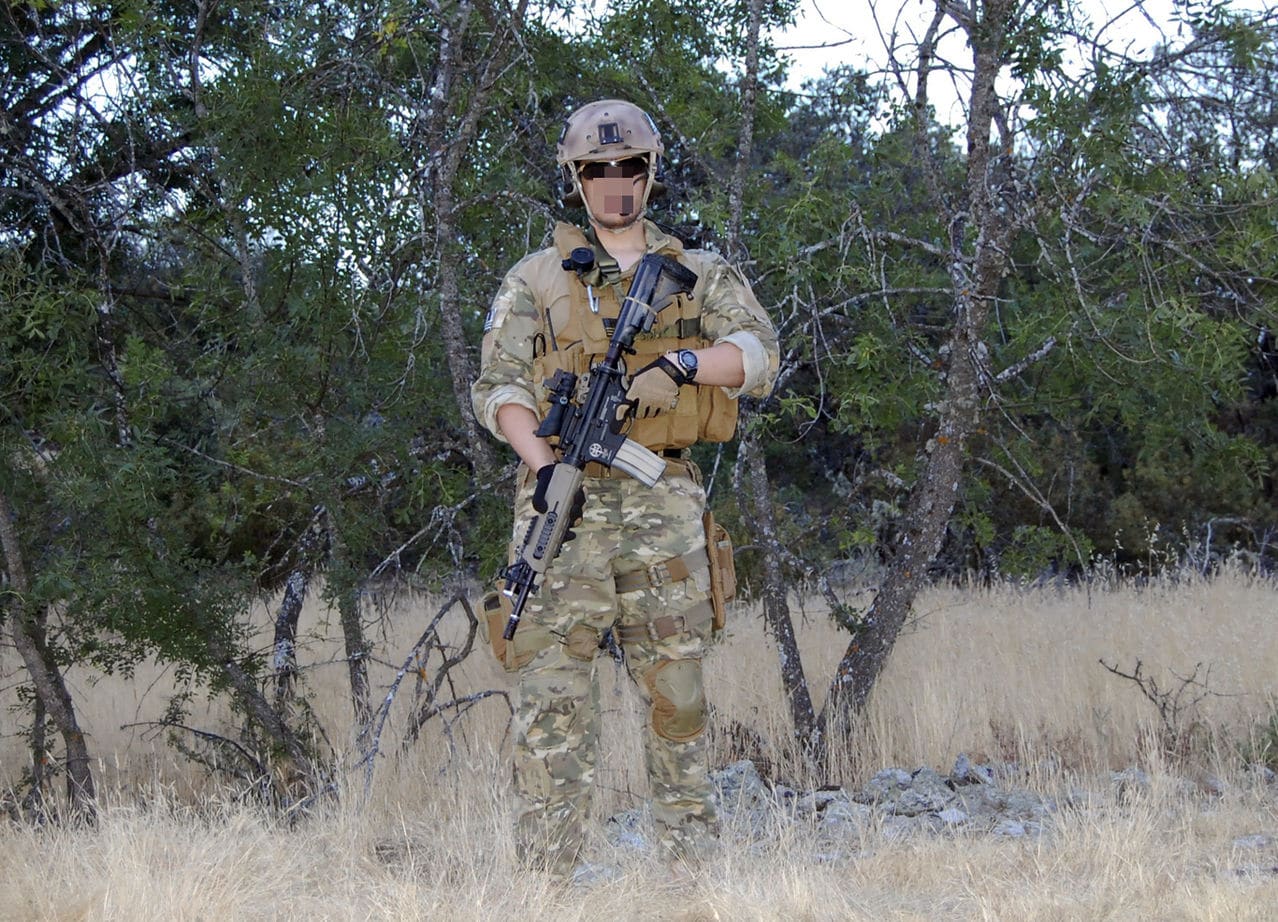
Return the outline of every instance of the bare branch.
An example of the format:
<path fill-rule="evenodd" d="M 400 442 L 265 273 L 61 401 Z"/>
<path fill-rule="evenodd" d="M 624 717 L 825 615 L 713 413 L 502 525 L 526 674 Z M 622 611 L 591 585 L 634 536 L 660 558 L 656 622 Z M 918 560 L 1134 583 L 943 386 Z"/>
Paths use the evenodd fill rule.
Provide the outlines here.
<path fill-rule="evenodd" d="M 1019 377 L 1032 366 L 1044 360 L 1056 347 L 1057 341 L 1055 336 L 1049 336 L 1047 340 L 1038 348 L 993 377 L 994 384 L 1004 384 Z"/>

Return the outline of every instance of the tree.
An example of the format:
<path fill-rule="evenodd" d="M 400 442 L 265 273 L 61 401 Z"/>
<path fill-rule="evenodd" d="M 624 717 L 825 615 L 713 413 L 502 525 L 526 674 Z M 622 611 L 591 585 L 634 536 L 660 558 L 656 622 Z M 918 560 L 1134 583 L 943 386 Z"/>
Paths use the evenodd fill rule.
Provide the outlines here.
<path fill-rule="evenodd" d="M 296 660 L 302 599 L 319 591 L 338 613 L 356 725 L 375 718 L 367 640 L 384 594 L 408 583 L 446 588 L 497 567 L 509 533 L 502 488 L 512 471 L 478 435 L 467 398 L 484 313 L 502 271 L 547 238 L 557 215 L 553 148 L 564 114 L 593 97 L 628 96 L 652 109 L 667 141 L 666 195 L 652 213 L 690 245 L 716 248 L 739 262 L 781 329 L 784 355 L 776 393 L 753 408 L 740 445 L 698 447 L 717 508 L 749 541 L 739 560 L 777 641 L 799 742 L 818 750 L 823 728 L 793 642 L 787 590 L 816 583 L 853 637 L 823 715 L 856 718 L 921 585 L 935 577 L 1082 574 L 1099 552 L 1125 566 L 1158 567 L 1158 546 L 1194 554 L 1205 569 L 1231 546 L 1273 557 L 1274 369 L 1274 17 L 1245 18 L 1218 4 L 1184 9 L 1184 36 L 1129 54 L 1060 2 L 943 3 L 913 46 L 887 34 L 895 55 L 887 84 L 845 66 L 798 96 L 779 89 L 785 65 L 770 36 L 794 4 L 634 0 L 604 8 L 378 0 L 358 4 L 125 1 L 108 5 L 17 3 L 0 10 L 0 299 L 0 492 L 7 587 L 3 632 L 22 650 L 33 752 L 31 802 L 47 789 L 55 730 L 72 800 L 83 810 L 94 790 L 66 674 L 85 667 L 126 672 L 148 656 L 175 663 L 187 685 L 165 718 L 175 727 L 197 686 L 229 695 L 244 720 L 246 771 L 271 775 L 274 795 L 293 802 L 329 785 L 334 753 L 320 749 Z M 839 600 L 832 567 L 861 554 L 888 568 L 875 606 L 860 615 Z M 938 82 L 967 86 L 962 139 L 931 110 Z M 282 593 L 271 644 L 259 644 L 244 616 L 249 602 Z M 745 515 L 721 500 L 727 470 L 750 499 Z"/>
<path fill-rule="evenodd" d="M 1168 273 L 1201 274 L 1230 255 L 1212 246 L 1191 256 L 1185 241 L 1159 246 L 1155 273 L 1141 273 L 1138 286 L 1152 308 L 1146 315 L 1118 320 L 1131 329 L 1121 345 L 1094 322 L 1081 334 L 1082 322 L 1095 320 L 1077 257 L 1061 258 L 1057 246 L 1104 245 L 1103 235 L 1085 231 L 1073 217 L 1116 197 L 1127 208 L 1151 201 L 1136 190 L 1101 183 L 1100 174 L 1111 180 L 1123 133 L 1145 118 L 1156 119 L 1142 92 L 1150 81 L 1184 73 L 1181 63 L 1204 64 L 1200 52 L 1254 42 L 1257 34 L 1221 12 L 1194 23 L 1196 34 L 1182 50 L 1159 49 L 1149 61 L 1121 63 L 1101 59 L 1072 90 L 1085 86 L 1086 105 L 1069 106 L 1075 94 L 1051 83 L 1068 79 L 1060 47 L 1077 27 L 1060 4 L 997 2 L 939 4 L 918 49 L 913 70 L 914 156 L 927 167 L 923 178 L 938 218 L 930 235 L 908 235 L 868 226 L 861 235 L 867 245 L 902 245 L 946 274 L 950 303 L 945 320 L 945 341 L 930 364 L 939 374 L 924 456 L 902 517 L 888 569 L 872 605 L 852 628 L 853 636 L 831 685 L 827 714 L 853 717 L 863 708 L 916 595 L 947 538 L 952 513 L 969 480 L 964 469 L 978 442 L 1009 454 L 1013 469 L 981 456 L 1052 518 L 1081 559 L 1078 540 L 1004 438 L 991 434 L 992 422 L 1002 420 L 1010 434 L 1024 436 L 1044 404 L 1010 400 L 1007 392 L 1021 388 L 1027 371 L 1051 356 L 1063 338 L 1125 353 L 1143 339 L 1154 345 L 1153 354 L 1123 356 L 1145 376 L 1162 367 L 1157 385 L 1163 393 L 1184 392 L 1184 350 L 1163 352 L 1156 344 L 1163 338 L 1169 308 L 1205 332 L 1212 323 L 1209 305 L 1168 298 Z M 948 26 L 960 30 L 970 54 L 970 94 L 966 103 L 965 179 L 957 190 L 947 186 L 945 161 L 935 155 L 925 116 L 938 39 Z M 1239 370 L 1242 355 L 1228 346 L 1232 333 L 1218 326 L 1204 339 L 1205 351 L 1218 353 L 1215 366 L 1193 363 L 1192 388 Z M 1075 185 L 1079 164 L 1070 160 L 1078 148 L 1114 144 L 1086 163 L 1093 174 Z M 1072 293 L 1076 299 L 1031 300 L 1026 293 L 1049 288 Z M 1169 166 L 1144 152 L 1137 160 L 1145 177 Z M 1169 425 L 1184 418 L 1185 403 L 1160 416 Z M 1117 279 L 1109 266 L 1109 294 L 1132 293 L 1113 285 Z M 1108 376 L 1105 362 L 1096 362 L 1086 374 Z M 1055 334 L 1043 331 L 1064 319 L 1069 326 Z"/>
<path fill-rule="evenodd" d="M 62 617 L 47 639 L 49 667 L 85 663 L 123 672 L 149 654 L 177 662 L 184 674 L 230 692 L 278 777 L 322 785 L 325 771 L 289 717 L 288 659 L 297 634 L 295 615 L 282 611 L 277 638 L 283 694 L 268 702 L 256 680 L 267 664 L 250 644 L 244 617 L 249 601 L 291 579 L 293 612 L 312 574 L 322 573 L 346 634 L 354 713 L 369 716 L 364 630 L 369 588 L 443 558 L 451 571 L 464 554 L 461 532 L 486 520 L 461 513 L 484 505 L 483 450 L 467 432 L 454 380 L 431 373 L 456 354 L 463 291 L 434 316 L 425 307 L 458 271 L 449 214 L 433 210 L 447 189 L 420 169 L 421 148 L 405 142 L 433 118 L 433 141 L 447 139 L 450 189 L 465 182 L 467 128 L 451 138 L 455 123 L 477 123 L 483 100 L 451 92 L 434 112 L 428 77 L 443 58 L 478 62 L 495 74 L 517 23 L 483 6 L 498 31 L 483 31 L 477 9 L 455 10 L 459 48 L 440 45 L 433 11 L 395 2 L 337 9 L 320 4 L 201 3 L 196 10 L 138 3 L 106 9 L 17 4 L 5 9 L 12 94 L 0 163 L 9 228 L 3 241 L 10 310 L 4 317 L 6 488 L 15 516 L 10 571 L 25 563 L 33 589 L 11 625 L 39 627 L 36 614 L 56 605 Z M 55 684 L 32 672 L 43 713 L 61 720 Z"/>

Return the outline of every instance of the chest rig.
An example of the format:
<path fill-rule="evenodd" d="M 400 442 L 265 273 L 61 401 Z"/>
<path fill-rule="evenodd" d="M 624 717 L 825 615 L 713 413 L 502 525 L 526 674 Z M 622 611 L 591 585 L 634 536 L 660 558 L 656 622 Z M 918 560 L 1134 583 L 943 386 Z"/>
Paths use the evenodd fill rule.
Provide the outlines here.
<path fill-rule="evenodd" d="M 579 228 L 569 224 L 555 225 L 555 248 L 560 259 L 542 261 L 536 279 L 530 279 L 542 310 L 542 325 L 533 348 L 533 385 L 543 419 L 550 408 L 550 392 L 545 382 L 562 368 L 587 381 L 591 366 L 606 354 L 625 292 L 615 264 L 601 247 L 593 247 Z M 679 401 L 674 409 L 647 419 L 628 419 L 622 424 L 628 436 L 652 451 L 687 448 L 698 441 L 729 441 L 736 433 L 736 401 L 720 387 L 689 384 L 679 388 Z M 633 356 L 626 356 L 626 369 L 633 373 L 665 353 L 681 349 L 700 349 L 713 344 L 702 332 L 702 278 L 691 296 L 680 295 L 658 314 L 651 330 L 635 337 Z M 569 256 L 581 246 L 596 252 L 596 263 L 587 271 L 573 270 Z M 700 269 L 675 239 L 659 250 L 695 271 Z"/>
<path fill-rule="evenodd" d="M 533 287 L 541 302 L 541 329 L 534 343 L 533 382 L 542 418 L 550 408 L 547 380 L 560 368 L 578 375 L 585 382 L 591 367 L 606 353 L 624 295 L 615 264 L 600 247 L 593 247 L 579 228 L 561 222 L 554 230 L 554 243 L 561 260 L 546 260 Z M 738 402 L 718 386 L 682 385 L 676 407 L 653 418 L 627 420 L 622 424 L 628 436 L 653 451 L 681 449 L 700 441 L 729 441 L 735 433 Z M 691 296 L 680 295 L 659 313 L 651 331 L 637 335 L 633 344 L 634 354 L 625 358 L 631 374 L 668 351 L 703 348 L 713 343 L 702 334 L 701 290 L 705 287 L 703 278 Z M 698 272 L 700 268 L 673 239 L 659 251 Z M 588 270 L 573 266 L 572 252 L 587 246 L 595 252 L 595 264 Z"/>

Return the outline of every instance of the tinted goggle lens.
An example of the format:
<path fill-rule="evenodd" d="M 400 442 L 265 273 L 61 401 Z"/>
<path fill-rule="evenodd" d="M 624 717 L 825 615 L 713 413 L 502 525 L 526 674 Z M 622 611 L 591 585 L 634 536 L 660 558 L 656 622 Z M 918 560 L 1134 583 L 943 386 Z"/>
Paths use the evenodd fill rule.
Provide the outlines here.
<path fill-rule="evenodd" d="M 647 174 L 647 162 L 641 158 L 629 158 L 615 162 L 602 161 L 585 163 L 580 169 L 581 178 L 592 180 L 603 178 L 614 178 L 633 179 Z"/>

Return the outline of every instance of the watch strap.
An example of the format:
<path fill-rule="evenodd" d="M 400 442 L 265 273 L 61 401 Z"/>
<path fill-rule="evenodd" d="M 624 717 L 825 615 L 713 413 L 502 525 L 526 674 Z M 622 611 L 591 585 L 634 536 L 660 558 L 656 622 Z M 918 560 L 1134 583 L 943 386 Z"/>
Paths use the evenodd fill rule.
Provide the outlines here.
<path fill-rule="evenodd" d="M 690 378 L 679 363 L 672 361 L 664 354 L 651 364 L 660 368 L 679 386 L 692 383 Z"/>

